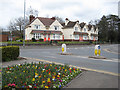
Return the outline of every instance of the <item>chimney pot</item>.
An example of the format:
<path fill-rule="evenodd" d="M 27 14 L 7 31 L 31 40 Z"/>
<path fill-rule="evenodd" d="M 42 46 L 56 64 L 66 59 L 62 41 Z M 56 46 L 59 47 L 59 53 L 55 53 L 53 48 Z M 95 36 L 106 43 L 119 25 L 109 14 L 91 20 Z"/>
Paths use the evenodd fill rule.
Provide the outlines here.
<path fill-rule="evenodd" d="M 31 22 L 35 17 L 36 16 L 30 15 L 29 18 L 29 22 Z"/>

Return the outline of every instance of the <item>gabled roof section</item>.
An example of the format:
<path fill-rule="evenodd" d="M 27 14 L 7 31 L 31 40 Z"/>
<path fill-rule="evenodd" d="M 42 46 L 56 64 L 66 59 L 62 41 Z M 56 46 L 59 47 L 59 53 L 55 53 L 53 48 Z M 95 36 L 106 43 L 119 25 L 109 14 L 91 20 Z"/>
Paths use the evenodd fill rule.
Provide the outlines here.
<path fill-rule="evenodd" d="M 65 24 L 65 23 L 61 23 L 61 24 L 64 28 Z"/>
<path fill-rule="evenodd" d="M 88 26 L 89 32 L 91 30 L 92 26 L 90 23 Z"/>
<path fill-rule="evenodd" d="M 70 28 L 74 27 L 77 22 L 75 22 L 69 21 L 67 25 L 63 27 L 66 28 Z"/>
<path fill-rule="evenodd" d="M 46 26 L 50 26 L 56 19 L 54 17 L 50 18 L 38 17 L 34 18 L 29 24 L 29 25 L 37 19 L 38 19 Z"/>
<path fill-rule="evenodd" d="M 52 18 L 49 18 L 37 17 L 45 26 L 49 26 L 57 19 L 53 18 L 55 19 Z"/>
<path fill-rule="evenodd" d="M 82 29 L 84 27 L 86 23 L 83 22 L 79 24 Z"/>
<path fill-rule="evenodd" d="M 96 28 L 97 28 L 94 24 L 93 26 L 93 27 L 96 32 Z"/>

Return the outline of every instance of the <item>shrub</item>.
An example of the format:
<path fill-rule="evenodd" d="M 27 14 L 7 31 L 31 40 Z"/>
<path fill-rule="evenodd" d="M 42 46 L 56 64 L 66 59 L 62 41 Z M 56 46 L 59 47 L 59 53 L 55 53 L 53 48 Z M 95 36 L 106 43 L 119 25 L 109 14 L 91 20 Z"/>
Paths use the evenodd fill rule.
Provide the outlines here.
<path fill-rule="evenodd" d="M 2 46 L 4 47 L 0 47 L 0 49 L 2 52 L 2 61 L 7 61 L 16 60 L 19 55 L 19 47 L 17 46 Z"/>
<path fill-rule="evenodd" d="M 39 41 L 43 41 L 43 39 L 39 39 Z"/>
<path fill-rule="evenodd" d="M 36 42 L 36 39 L 34 38 L 32 38 L 32 42 Z"/>

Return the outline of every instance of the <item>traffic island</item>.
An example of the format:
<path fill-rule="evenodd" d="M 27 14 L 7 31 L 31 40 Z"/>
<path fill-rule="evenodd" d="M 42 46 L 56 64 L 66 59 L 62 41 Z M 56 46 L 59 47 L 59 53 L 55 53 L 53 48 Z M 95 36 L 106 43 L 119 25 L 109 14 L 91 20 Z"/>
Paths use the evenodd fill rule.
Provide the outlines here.
<path fill-rule="evenodd" d="M 6 67 L 2 69 L 2 86 L 3 90 L 4 88 L 8 89 L 17 88 L 62 88 L 64 87 L 72 80 L 82 72 L 79 68 L 73 67 L 71 67 L 67 65 L 57 65 L 53 63 L 52 64 L 40 62 L 38 63 L 27 63 L 15 65 Z"/>
<path fill-rule="evenodd" d="M 102 56 L 90 56 L 87 58 L 99 59 L 108 59 L 106 57 Z"/>
<path fill-rule="evenodd" d="M 57 54 L 64 55 L 74 55 L 71 53 L 59 53 Z"/>

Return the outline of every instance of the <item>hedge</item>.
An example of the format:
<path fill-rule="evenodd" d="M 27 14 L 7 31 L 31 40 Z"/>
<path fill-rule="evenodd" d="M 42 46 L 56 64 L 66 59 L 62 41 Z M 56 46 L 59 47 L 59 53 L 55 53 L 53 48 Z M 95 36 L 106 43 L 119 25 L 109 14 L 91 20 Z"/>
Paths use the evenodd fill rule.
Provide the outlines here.
<path fill-rule="evenodd" d="M 19 47 L 17 46 L 2 46 L 4 47 L 0 47 L 0 50 L 2 50 L 2 61 L 7 61 L 16 60 L 19 55 Z"/>

